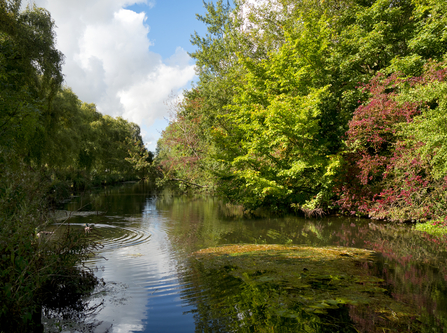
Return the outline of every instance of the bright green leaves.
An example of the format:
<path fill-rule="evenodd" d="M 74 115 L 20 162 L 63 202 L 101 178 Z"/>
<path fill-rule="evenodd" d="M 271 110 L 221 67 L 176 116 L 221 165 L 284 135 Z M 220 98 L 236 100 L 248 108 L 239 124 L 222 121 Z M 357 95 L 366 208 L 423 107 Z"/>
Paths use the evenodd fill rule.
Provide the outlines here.
<path fill-rule="evenodd" d="M 446 68 L 440 69 L 437 64 L 430 64 L 426 69 L 422 80 L 410 88 L 404 90 L 397 99 L 401 101 L 418 102 L 426 106 L 421 115 L 414 118 L 413 122 L 400 127 L 402 137 L 413 146 L 417 147 L 417 153 L 421 155 L 421 159 L 428 161 L 432 167 L 431 173 L 436 180 L 447 175 L 447 96 Z"/>
<path fill-rule="evenodd" d="M 217 190 L 231 201 L 242 203 L 247 208 L 266 206 L 277 208 L 325 209 L 333 206 L 335 200 L 334 184 L 346 162 L 345 145 L 346 133 L 355 111 L 366 105 L 370 92 L 359 87 L 368 83 L 379 73 L 415 77 L 424 72 L 423 66 L 432 58 L 441 60 L 447 53 L 446 16 L 447 6 L 443 0 L 365 0 L 331 1 L 307 0 L 298 2 L 292 0 L 266 1 L 261 4 L 242 0 L 237 2 L 234 12 L 223 1 L 205 5 L 209 13 L 199 19 L 208 25 L 208 35 L 204 38 L 194 35 L 191 42 L 199 48 L 191 55 L 197 60 L 199 81 L 194 89 L 187 93 L 188 103 L 200 105 L 193 111 L 184 109 L 182 114 L 188 122 L 195 118 L 200 125 L 194 127 L 197 143 L 209 163 L 191 164 L 200 173 L 205 169 L 215 175 Z M 443 98 L 444 88 L 426 84 L 409 89 L 405 98 L 411 100 L 411 94 L 426 95 L 421 98 L 433 107 L 408 127 L 407 141 L 422 141 L 425 145 L 419 147 L 418 153 L 430 159 L 435 177 L 441 177 L 446 169 L 447 152 L 443 149 L 446 133 L 442 127 L 445 122 Z M 165 149 L 166 159 L 183 154 L 183 164 L 179 167 L 169 162 L 169 170 L 185 170 L 185 157 L 192 157 L 191 152 L 179 145 L 183 134 L 169 126 L 169 142 L 178 142 L 171 150 Z M 430 127 L 436 129 L 436 133 L 426 134 Z M 365 114 L 365 119 L 355 119 L 361 122 L 372 115 Z M 369 173 L 365 168 L 360 174 Z M 188 170 L 185 175 L 195 173 Z"/>
<path fill-rule="evenodd" d="M 204 6 L 207 10 L 206 16 L 197 15 L 197 19 L 208 25 L 208 34 L 204 37 L 200 37 L 196 32 L 191 37 L 191 43 L 200 49 L 192 53 L 191 56 L 196 59 L 196 64 L 198 72 L 204 75 L 222 75 L 231 64 L 231 39 L 227 37 L 232 33 L 233 26 L 231 16 L 230 18 L 231 8 L 228 1 L 225 4 L 223 0 L 218 0 L 216 4 L 212 2 L 208 3 L 204 2 Z"/>
<path fill-rule="evenodd" d="M 446 14 L 447 10 L 447 2 L 440 0 L 412 0 L 415 7 L 415 17 L 417 20 L 416 29 L 417 32 L 414 37 L 409 43 L 412 51 L 426 58 L 441 60 L 447 51 L 447 31 L 446 27 L 447 23 L 447 18 Z"/>
<path fill-rule="evenodd" d="M 310 22 L 303 25 L 301 37 L 293 41 L 291 35 L 278 52 L 272 53 L 269 59 L 256 62 L 249 59 L 242 59 L 241 63 L 246 71 L 245 83 L 238 88 L 232 104 L 228 106 L 229 113 L 223 116 L 230 129 L 222 131 L 219 143 L 226 161 L 231 165 L 232 175 L 246 184 L 244 204 L 254 207 L 273 202 L 291 203 L 296 199 L 294 194 L 304 188 L 312 193 L 319 184 L 318 180 L 326 163 L 323 155 L 324 147 L 320 147 L 316 138 L 321 129 L 319 121 L 321 98 L 329 93 L 327 87 L 318 87 L 323 77 L 311 76 L 319 70 L 321 75 L 324 71 L 324 55 L 326 41 L 323 28 L 314 35 L 316 28 Z M 308 189 L 310 179 L 315 180 L 314 184 Z M 316 37 L 311 40 L 308 35 Z"/>
<path fill-rule="evenodd" d="M 153 156 L 152 152 L 151 152 L 146 149 L 141 141 L 136 142 L 132 142 L 132 140 L 128 139 L 130 146 L 128 150 L 130 157 L 124 159 L 129 162 L 133 165 L 134 169 L 138 171 L 142 170 L 143 177 L 145 177 L 145 171 L 149 170 L 152 166 Z"/>
<path fill-rule="evenodd" d="M 321 172 L 320 168 L 324 163 L 315 144 L 314 135 L 318 128 L 316 118 L 311 116 L 316 112 L 310 107 L 295 104 L 297 109 L 288 108 L 281 110 L 285 105 L 278 106 L 278 103 L 273 103 L 268 109 L 267 117 L 263 123 L 256 121 L 235 125 L 237 129 L 246 133 L 243 141 L 233 143 L 239 154 L 232 159 L 228 155 L 234 175 L 244 180 L 246 184 L 258 199 L 257 205 L 262 205 L 266 196 L 273 196 L 278 203 L 289 196 L 312 177 L 312 174 Z M 284 112 L 275 113 L 279 110 Z M 314 185 L 319 185 L 317 181 Z"/>
<path fill-rule="evenodd" d="M 334 66 L 340 69 L 343 79 L 353 87 L 361 82 L 365 83 L 378 71 L 390 65 L 391 60 L 397 56 L 402 56 L 408 54 L 408 41 L 414 30 L 414 21 L 410 19 L 412 15 L 412 6 L 410 0 L 400 1 L 398 6 L 393 5 L 390 0 L 378 0 L 369 5 L 355 5 L 343 14 L 339 20 L 337 41 L 333 58 Z"/>

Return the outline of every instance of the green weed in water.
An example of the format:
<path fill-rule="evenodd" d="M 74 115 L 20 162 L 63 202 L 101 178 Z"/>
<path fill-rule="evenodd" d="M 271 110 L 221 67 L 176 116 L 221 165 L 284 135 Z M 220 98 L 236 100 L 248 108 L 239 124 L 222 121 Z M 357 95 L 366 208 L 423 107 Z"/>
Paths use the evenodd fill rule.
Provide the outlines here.
<path fill-rule="evenodd" d="M 228 320 L 226 325 L 237 331 L 250 331 L 269 332 L 274 331 L 289 332 L 358 332 L 360 328 L 368 325 L 363 322 L 367 318 L 373 323 L 367 332 L 381 332 L 380 327 L 387 327 L 399 332 L 407 331 L 410 326 L 412 331 L 418 332 L 417 322 L 413 319 L 417 317 L 413 309 L 389 296 L 382 279 L 368 274 L 368 266 L 374 261 L 374 252 L 362 249 L 339 247 L 324 247 L 320 248 L 303 246 L 263 245 L 249 244 L 251 245 L 231 245 L 200 250 L 192 254 L 195 261 L 209 278 L 207 283 L 212 283 L 214 289 L 224 288 L 215 294 L 221 299 L 216 301 L 220 312 L 238 320 Z M 224 277 L 231 278 L 233 282 L 215 282 Z"/>

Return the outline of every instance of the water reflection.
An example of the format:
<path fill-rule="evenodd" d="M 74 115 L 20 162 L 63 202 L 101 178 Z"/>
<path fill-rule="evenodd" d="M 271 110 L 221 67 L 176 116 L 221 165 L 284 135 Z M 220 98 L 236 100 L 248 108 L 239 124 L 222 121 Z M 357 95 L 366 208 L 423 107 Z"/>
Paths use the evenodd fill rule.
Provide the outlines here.
<path fill-rule="evenodd" d="M 253 331 L 310 332 L 380 332 L 384 330 L 420 332 L 443 332 L 447 324 L 447 255 L 446 238 L 415 234 L 407 226 L 389 226 L 367 220 L 339 218 L 327 218 L 315 220 L 294 217 L 245 219 L 218 201 L 211 198 L 177 196 L 169 191 L 156 195 L 149 185 L 137 184 L 108 189 L 103 193 L 74 201 L 66 208 L 73 210 L 93 211 L 97 214 L 80 214 L 70 219 L 72 226 L 81 228 L 85 223 L 95 224 L 95 232 L 105 247 L 87 264 L 97 270 L 97 276 L 106 280 L 106 286 L 92 297 L 91 304 L 104 302 L 103 309 L 90 319 L 97 324 L 96 332 L 233 332 Z M 247 278 L 235 275 L 235 269 L 230 266 L 212 270 L 192 260 L 190 254 L 195 251 L 224 244 L 278 244 L 315 246 L 338 246 L 372 249 L 380 255 L 372 262 L 362 262 L 361 270 L 375 279 L 383 279 L 380 285 L 390 304 L 400 303 L 407 319 L 406 325 L 393 320 L 392 310 L 385 313 L 373 312 L 366 303 L 358 307 L 353 303 L 329 305 L 325 312 L 319 314 L 306 310 L 300 292 L 291 293 L 266 279 L 254 278 L 249 273 Z M 297 301 L 292 305 L 285 297 L 286 293 L 295 295 Z"/>

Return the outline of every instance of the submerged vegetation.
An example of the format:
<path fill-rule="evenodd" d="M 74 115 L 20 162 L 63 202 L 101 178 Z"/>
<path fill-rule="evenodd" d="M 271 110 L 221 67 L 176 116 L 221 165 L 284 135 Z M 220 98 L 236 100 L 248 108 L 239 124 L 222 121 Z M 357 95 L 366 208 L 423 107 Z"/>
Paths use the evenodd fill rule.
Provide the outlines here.
<path fill-rule="evenodd" d="M 334 247 L 314 247 L 275 245 L 232 245 L 201 250 L 194 253 L 198 269 L 204 272 L 204 279 L 218 279 L 213 283 L 218 289 L 218 284 L 229 278 L 234 279 L 225 302 L 226 306 L 220 306 L 219 311 L 224 312 L 224 317 L 238 317 L 240 321 L 232 322 L 227 318 L 225 329 L 246 332 L 258 331 L 307 332 L 381 332 L 383 327 L 397 331 L 420 332 L 417 312 L 408 304 L 397 300 L 390 296 L 383 279 L 369 274 L 369 269 L 373 264 L 374 255 L 372 251 L 354 248 Z M 369 316 L 363 316 L 361 312 L 367 312 Z M 367 317 L 370 322 L 363 322 Z M 362 320 L 356 322 L 357 317 Z"/>
<path fill-rule="evenodd" d="M 319 1 L 272 0 L 259 3 L 243 0 L 234 1 L 234 7 L 227 1 L 205 3 L 207 14 L 197 17 L 209 27 L 207 36 L 193 35 L 191 41 L 198 49 L 190 55 L 196 60 L 199 81 L 189 90 L 184 92 L 184 99 L 176 106 L 176 113 L 159 141 L 156 161 L 165 179 L 188 185 L 205 186 L 230 202 L 243 205 L 245 210 L 250 211 L 263 207 L 282 212 L 296 210 L 309 215 L 338 211 L 344 214 L 396 221 L 422 221 L 445 218 L 447 204 L 446 131 L 445 122 L 446 104 L 447 6 L 445 1 L 435 0 L 363 0 Z"/>

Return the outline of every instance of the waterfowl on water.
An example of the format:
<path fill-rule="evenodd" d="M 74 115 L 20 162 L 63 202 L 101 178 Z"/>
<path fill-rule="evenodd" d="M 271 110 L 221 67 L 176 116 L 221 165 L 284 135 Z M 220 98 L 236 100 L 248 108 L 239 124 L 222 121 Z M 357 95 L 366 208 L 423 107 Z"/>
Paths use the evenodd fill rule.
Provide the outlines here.
<path fill-rule="evenodd" d="M 35 234 L 37 238 L 41 238 L 40 237 L 45 235 L 46 236 L 53 235 L 54 233 L 55 232 L 45 231 L 41 231 Z M 37 232 L 37 227 L 36 230 Z"/>
<path fill-rule="evenodd" d="M 89 226 L 88 222 L 86 225 L 85 223 L 85 228 L 84 229 L 85 233 L 89 233 L 91 230 L 93 226 Z"/>

